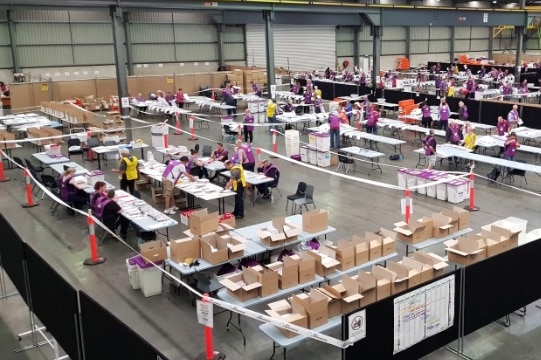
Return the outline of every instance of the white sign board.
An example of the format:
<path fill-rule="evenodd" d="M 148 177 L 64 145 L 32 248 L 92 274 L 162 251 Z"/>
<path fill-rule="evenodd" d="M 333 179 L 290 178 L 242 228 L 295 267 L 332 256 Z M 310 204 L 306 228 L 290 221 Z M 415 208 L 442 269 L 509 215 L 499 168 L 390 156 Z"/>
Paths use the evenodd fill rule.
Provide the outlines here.
<path fill-rule="evenodd" d="M 364 310 L 359 311 L 348 316 L 349 336 L 348 340 L 353 341 L 351 342 L 356 342 L 366 337 L 366 309 L 362 309 Z"/>
<path fill-rule="evenodd" d="M 122 97 L 121 100 L 121 104 L 122 108 L 129 108 L 130 106 L 129 101 L 129 97 Z"/>
<path fill-rule="evenodd" d="M 209 327 L 213 327 L 213 307 L 212 303 L 206 302 L 200 301 L 202 300 L 197 300 L 197 313 L 198 323 Z"/>
<path fill-rule="evenodd" d="M 270 84 L 271 94 L 271 99 L 276 99 L 276 85 L 272 84 L 271 86 Z"/>

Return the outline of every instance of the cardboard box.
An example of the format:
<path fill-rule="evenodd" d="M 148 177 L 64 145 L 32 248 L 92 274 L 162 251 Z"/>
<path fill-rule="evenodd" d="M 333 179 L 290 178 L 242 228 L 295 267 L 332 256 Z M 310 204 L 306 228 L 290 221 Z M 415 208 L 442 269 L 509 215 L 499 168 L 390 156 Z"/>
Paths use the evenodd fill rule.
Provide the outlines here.
<path fill-rule="evenodd" d="M 376 297 L 377 301 L 387 297 L 391 296 L 392 292 L 391 285 L 394 281 L 395 274 L 392 272 L 378 265 L 373 265 L 371 270 L 371 275 L 376 278 L 377 282 L 376 283 Z"/>
<path fill-rule="evenodd" d="M 234 228 L 233 227 L 229 225 L 224 223 L 224 224 L 219 223 L 217 228 L 214 232 L 221 236 L 228 235 L 230 235 L 230 232 L 234 230 Z"/>
<path fill-rule="evenodd" d="M 357 280 L 360 285 L 360 292 L 362 296 L 360 300 L 360 306 L 365 307 L 370 304 L 376 302 L 377 298 L 377 279 L 370 274 L 360 270 L 357 275 Z"/>
<path fill-rule="evenodd" d="M 509 241 L 510 248 L 513 248 L 518 246 L 518 240 L 521 230 L 511 229 L 500 226 L 493 224 L 492 224 L 491 228 L 491 232 L 501 235 L 510 240 Z"/>
<path fill-rule="evenodd" d="M 433 227 L 433 237 L 436 238 L 441 238 L 446 236 L 450 234 L 450 229 L 452 229 L 454 225 L 451 225 L 451 218 L 448 217 L 441 214 L 434 213 L 433 215 L 432 213 Z"/>
<path fill-rule="evenodd" d="M 396 240 L 395 242 L 396 234 L 396 233 L 390 230 L 384 229 L 385 228 L 380 228 L 379 234 L 382 238 L 382 256 L 387 256 L 394 253 L 395 252 L 395 248 Z"/>
<path fill-rule="evenodd" d="M 201 257 L 201 250 L 200 243 L 199 239 L 191 238 L 182 238 L 184 239 L 171 240 L 169 244 L 170 244 L 170 257 L 173 262 L 178 263 L 182 263 L 188 258 L 197 259 Z"/>
<path fill-rule="evenodd" d="M 157 188 L 153 186 L 151 186 L 151 195 L 153 200 L 155 204 L 163 203 L 165 202 L 165 198 L 163 196 L 163 188 Z"/>
<path fill-rule="evenodd" d="M 445 268 L 449 266 L 445 259 L 433 253 L 425 253 L 418 251 L 412 254 L 413 259 L 427 265 L 431 266 L 433 271 L 433 278 L 439 277 L 439 276 L 443 275 Z"/>
<path fill-rule="evenodd" d="M 208 213 L 207 209 L 203 209 L 190 214 L 189 223 L 190 230 L 193 234 L 200 235 L 206 234 L 217 230 L 218 226 L 219 212 Z"/>
<path fill-rule="evenodd" d="M 315 260 L 315 270 L 316 274 L 323 277 L 331 274 L 335 272 L 340 262 L 335 259 L 336 255 L 335 251 L 325 246 L 321 246 L 318 252 L 311 250 L 308 251 L 308 254 L 312 256 Z"/>
<path fill-rule="evenodd" d="M 459 207 L 455 206 L 454 205 L 452 209 L 458 216 L 458 230 L 462 230 L 468 228 L 470 224 L 470 213 L 469 211 Z"/>
<path fill-rule="evenodd" d="M 302 252 L 302 253 L 291 256 L 290 258 L 295 261 L 298 265 L 298 278 L 299 284 L 305 283 L 311 281 L 315 280 L 315 259 L 310 255 L 306 252 Z"/>
<path fill-rule="evenodd" d="M 323 293 L 328 299 L 328 317 L 331 318 L 342 314 L 342 299 L 340 294 L 334 291 L 327 289 L 332 286 L 324 283 L 324 288 L 317 288 L 317 290 Z"/>
<path fill-rule="evenodd" d="M 154 240 L 156 241 L 151 241 L 143 243 L 139 246 L 139 251 L 143 257 L 145 263 L 155 262 L 162 261 L 167 259 L 167 248 L 165 244 L 160 240 Z"/>
<path fill-rule="evenodd" d="M 291 301 L 292 303 L 296 303 L 304 308 L 308 318 L 308 328 L 313 329 L 323 325 L 327 323 L 328 319 L 328 300 L 326 296 L 319 291 L 311 289 L 309 293 L 304 293 L 292 296 Z"/>
<path fill-rule="evenodd" d="M 423 216 L 423 217 L 417 220 L 425 225 L 425 227 L 423 231 L 424 232 L 422 236 L 426 239 L 434 238 L 433 237 L 433 229 L 434 223 L 432 218 L 430 217 Z"/>
<path fill-rule="evenodd" d="M 376 260 L 382 256 L 382 245 L 383 241 L 382 237 L 374 233 L 370 232 L 366 231 L 368 232 L 365 232 L 365 238 L 369 245 L 369 257 L 370 261 Z"/>
<path fill-rule="evenodd" d="M 482 230 L 480 234 L 478 234 L 485 242 L 487 246 L 486 250 L 487 252 L 487 257 L 490 257 L 499 254 L 508 250 L 512 247 L 511 243 L 509 238 L 499 234 L 490 231 Z"/>
<path fill-rule="evenodd" d="M 308 326 L 308 318 L 302 306 L 296 303 L 290 303 L 285 300 L 280 300 L 280 301 L 269 303 L 268 306 L 271 310 L 264 310 L 268 315 L 274 318 L 280 319 L 282 321 L 302 327 L 307 328 Z M 291 338 L 298 335 L 294 332 L 280 327 L 277 327 L 280 332 L 287 338 Z"/>
<path fill-rule="evenodd" d="M 1 141 L 10 141 L 15 140 L 15 135 L 12 133 L 5 131 L 0 131 L 0 149 L 11 149 L 16 147 L 16 144 L 14 143 L 5 143 Z"/>
<path fill-rule="evenodd" d="M 299 264 L 288 256 L 283 257 L 283 262 L 277 262 L 267 265 L 268 268 L 272 270 L 277 272 L 278 276 L 278 284 L 280 289 L 286 289 L 298 285 L 299 281 Z"/>
<path fill-rule="evenodd" d="M 309 211 L 302 214 L 302 230 L 309 233 L 314 233 L 326 230 L 328 227 L 328 211 L 324 209 L 316 209 Z"/>
<path fill-rule="evenodd" d="M 260 289 L 262 285 L 258 281 L 257 272 L 253 271 L 246 271 L 250 269 L 245 268 L 242 272 L 224 278 L 219 281 L 222 285 L 227 288 L 227 293 L 234 297 L 240 301 L 245 301 L 257 297 Z"/>
<path fill-rule="evenodd" d="M 248 268 L 243 271 L 255 272 L 259 283 L 262 285 L 258 290 L 258 295 L 261 297 L 265 297 L 274 294 L 278 291 L 278 274 L 274 271 L 260 265 Z"/>
<path fill-rule="evenodd" d="M 283 231 L 286 236 L 285 243 L 295 241 L 299 238 L 298 237 L 301 232 L 301 228 L 298 226 L 294 224 L 289 222 L 285 222 L 283 225 Z"/>
<path fill-rule="evenodd" d="M 388 261 L 386 265 L 388 269 L 396 273 L 397 277 L 394 283 L 403 281 L 405 279 L 407 285 L 407 289 L 415 287 L 421 283 L 421 278 L 420 273 L 416 270 L 412 268 L 396 262 L 392 261 Z"/>
<path fill-rule="evenodd" d="M 456 240 L 449 240 L 444 242 L 448 256 L 449 261 L 463 265 L 469 265 L 484 259 L 486 256 L 486 243 L 480 236 L 469 234 L 467 236 L 461 237 Z"/>
<path fill-rule="evenodd" d="M 260 238 L 260 241 L 264 244 L 270 247 L 280 246 L 284 244 L 287 237 L 283 230 L 283 227 L 285 223 L 285 218 L 276 218 L 272 220 L 272 226 L 264 228 L 256 231 L 256 235 Z"/>
<path fill-rule="evenodd" d="M 224 235 L 220 237 L 226 240 L 227 244 L 228 252 L 228 258 L 231 259 L 242 257 L 244 256 L 244 252 L 246 247 L 246 239 L 238 235 Z"/>
<path fill-rule="evenodd" d="M 433 268 L 429 265 L 408 257 L 403 257 L 401 263 L 402 265 L 414 270 L 415 270 L 419 273 L 420 283 L 424 283 L 433 279 Z"/>
<path fill-rule="evenodd" d="M 353 235 L 352 240 L 352 242 L 355 248 L 355 262 L 356 266 L 361 265 L 369 261 L 369 245 L 364 238 L 357 235 Z"/>
<path fill-rule="evenodd" d="M 347 314 L 352 312 L 360 308 L 362 299 L 360 283 L 348 276 L 343 276 L 341 280 L 341 285 L 346 290 L 342 295 L 342 313 Z"/>
<path fill-rule="evenodd" d="M 331 247 L 335 252 L 336 256 L 336 260 L 340 262 L 338 268 L 341 272 L 351 268 L 356 265 L 355 256 L 355 246 L 350 242 L 343 240 L 339 240 L 336 246 Z"/>
<path fill-rule="evenodd" d="M 229 257 L 229 250 L 227 244 L 227 240 L 221 237 L 214 233 L 209 233 L 211 234 L 206 234 L 200 237 L 200 241 L 202 256 L 203 259 L 214 265 L 222 263 L 227 261 Z"/>
<path fill-rule="evenodd" d="M 441 214 L 451 219 L 449 224 L 452 226 L 449 229 L 449 234 L 451 234 L 455 233 L 459 231 L 459 217 L 458 213 L 457 213 L 452 210 L 448 209 L 443 209 Z"/>
<path fill-rule="evenodd" d="M 426 226 L 425 224 L 416 220 L 410 220 L 409 224 L 404 222 L 399 222 L 394 224 L 396 228 L 392 229 L 396 232 L 398 239 L 399 239 L 410 244 L 414 244 L 419 243 L 427 239 L 425 231 L 424 231 Z"/>

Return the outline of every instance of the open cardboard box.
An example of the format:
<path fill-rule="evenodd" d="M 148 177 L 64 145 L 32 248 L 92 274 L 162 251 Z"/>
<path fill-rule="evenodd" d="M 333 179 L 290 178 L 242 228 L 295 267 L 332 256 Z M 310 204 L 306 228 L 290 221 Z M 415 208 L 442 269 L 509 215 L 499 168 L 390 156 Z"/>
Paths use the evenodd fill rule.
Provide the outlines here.
<path fill-rule="evenodd" d="M 412 258 L 415 260 L 432 267 L 432 277 L 435 278 L 441 276 L 449 265 L 445 259 L 436 254 L 432 253 L 424 253 L 419 251 L 413 252 Z"/>
<path fill-rule="evenodd" d="M 225 235 L 230 235 L 230 232 L 235 228 L 225 223 L 219 223 L 216 230 L 215 231 L 217 234 L 222 236 Z"/>
<path fill-rule="evenodd" d="M 308 317 L 308 328 L 313 329 L 323 325 L 328 322 L 328 301 L 327 296 L 320 292 L 315 289 L 311 289 L 309 293 L 302 293 L 297 295 L 293 295 L 291 299 L 291 303 L 296 303 L 303 307 Z"/>
<path fill-rule="evenodd" d="M 361 294 L 361 287 L 359 282 L 355 280 L 348 276 L 343 276 L 341 279 L 341 285 L 346 290 L 342 294 L 342 313 L 347 314 L 356 310 L 360 308 L 363 296 Z"/>
<path fill-rule="evenodd" d="M 209 213 L 207 209 L 202 209 L 202 210 L 191 213 L 189 219 L 189 224 L 190 230 L 192 234 L 199 235 L 203 235 L 212 232 L 216 231 L 218 227 L 219 216 L 219 212 Z"/>
<path fill-rule="evenodd" d="M 433 238 L 441 238 L 446 236 L 450 234 L 450 230 L 453 229 L 453 225 L 451 223 L 452 219 L 450 217 L 440 214 L 434 213 L 432 214 L 433 224 Z"/>
<path fill-rule="evenodd" d="M 378 234 L 382 237 L 382 256 L 387 256 L 395 252 L 396 234 L 394 231 L 389 230 L 382 228 L 380 228 L 380 230 Z"/>
<path fill-rule="evenodd" d="M 280 289 L 286 289 L 298 285 L 299 281 L 299 264 L 288 256 L 283 257 L 283 262 L 275 262 L 267 265 L 268 268 L 274 271 L 278 274 L 278 283 Z"/>
<path fill-rule="evenodd" d="M 201 236 L 200 241 L 202 256 L 203 259 L 214 265 L 219 264 L 225 262 L 229 259 L 229 250 L 227 244 L 227 240 L 221 237 L 214 233 L 209 233 Z"/>
<path fill-rule="evenodd" d="M 234 235 L 222 235 L 221 237 L 227 241 L 228 253 L 229 260 L 234 258 L 243 257 L 246 246 L 247 240 L 241 236 L 232 234 Z"/>
<path fill-rule="evenodd" d="M 468 228 L 470 225 L 470 213 L 469 211 L 459 207 L 455 206 L 453 206 L 452 211 L 458 215 L 458 230 L 462 230 Z"/>
<path fill-rule="evenodd" d="M 282 245 L 284 244 L 287 237 L 284 231 L 283 227 L 285 223 L 285 218 L 276 218 L 272 220 L 272 225 L 270 226 L 256 231 L 256 233 L 259 237 L 261 242 L 268 246 L 272 247 Z"/>
<path fill-rule="evenodd" d="M 299 238 L 298 237 L 301 232 L 301 228 L 298 226 L 290 222 L 285 221 L 282 227 L 284 233 L 286 237 L 285 242 L 290 242 L 295 241 Z"/>
<path fill-rule="evenodd" d="M 518 246 L 518 240 L 521 230 L 507 228 L 494 224 L 492 224 L 491 228 L 491 232 L 499 234 L 509 239 L 509 243 L 511 249 Z"/>
<path fill-rule="evenodd" d="M 449 234 L 452 234 L 460 230 L 461 230 L 460 225 L 460 220 L 461 214 L 453 209 L 442 209 L 442 210 L 441 214 L 451 219 L 450 224 L 452 226 L 449 230 Z M 460 210 L 468 212 L 466 211 L 468 210 L 461 209 Z"/>
<path fill-rule="evenodd" d="M 383 239 L 381 236 L 371 232 L 366 231 L 364 239 L 368 242 L 369 246 L 369 260 L 371 261 L 380 258 L 382 255 L 382 247 Z"/>
<path fill-rule="evenodd" d="M 324 209 L 315 209 L 310 211 L 302 213 L 302 230 L 309 233 L 314 233 L 326 230 L 328 227 L 328 211 Z"/>
<path fill-rule="evenodd" d="M 246 268 L 245 271 L 255 272 L 257 277 L 258 281 L 261 285 L 257 294 L 261 297 L 265 297 L 274 294 L 278 291 L 278 274 L 274 271 L 259 265 L 250 268 Z"/>
<path fill-rule="evenodd" d="M 260 289 L 262 285 L 258 280 L 258 275 L 256 271 L 250 271 L 250 268 L 244 268 L 242 272 L 231 275 L 218 281 L 227 288 L 227 293 L 234 297 L 240 301 L 245 301 L 257 297 L 259 294 Z"/>
<path fill-rule="evenodd" d="M 512 246 L 509 238 L 497 233 L 485 230 L 481 230 L 481 233 L 478 235 L 485 240 L 487 247 L 486 252 L 487 250 L 487 257 L 490 257 L 499 254 L 508 250 L 511 248 L 517 246 Z"/>
<path fill-rule="evenodd" d="M 369 249 L 369 245 L 363 237 L 357 235 L 353 235 L 352 240 L 352 244 L 354 245 L 355 251 L 355 264 L 356 266 L 361 265 L 368 262 L 369 260 L 369 255 L 370 251 Z"/>
<path fill-rule="evenodd" d="M 300 284 L 312 281 L 315 279 L 315 258 L 306 252 L 302 252 L 289 257 L 293 260 L 298 264 L 298 280 L 299 284 Z"/>
<path fill-rule="evenodd" d="M 151 241 L 143 243 L 139 246 L 139 251 L 143 257 L 144 262 L 146 263 L 162 261 L 167 259 L 167 249 L 166 244 L 159 240 L 154 240 L 156 241 Z"/>
<path fill-rule="evenodd" d="M 336 260 L 340 262 L 337 268 L 341 271 L 344 271 L 353 267 L 356 263 L 355 258 L 355 249 L 354 245 L 350 242 L 343 240 L 339 240 L 336 246 L 330 246 L 335 252 Z"/>
<path fill-rule="evenodd" d="M 339 290 L 335 290 L 334 286 L 331 286 L 325 283 L 323 288 L 317 288 L 317 290 L 323 293 L 328 299 L 328 314 L 329 318 L 341 315 L 342 313 L 342 295 Z"/>
<path fill-rule="evenodd" d="M 407 257 L 403 257 L 400 264 L 410 269 L 416 270 L 419 274 L 420 283 L 424 283 L 433 279 L 433 268 L 429 265 L 421 262 L 412 258 Z"/>
<path fill-rule="evenodd" d="M 171 240 L 169 244 L 170 246 L 170 257 L 173 262 L 178 263 L 182 263 L 188 258 L 197 259 L 201 257 L 201 248 L 199 239 L 191 238 L 183 238 L 181 239 Z"/>
<path fill-rule="evenodd" d="M 325 246 L 321 246 L 317 252 L 313 250 L 309 250 L 307 253 L 315 259 L 315 268 L 316 274 L 323 277 L 331 274 L 335 272 L 340 262 L 336 260 L 336 254 L 334 250 L 330 248 Z"/>
<path fill-rule="evenodd" d="M 420 273 L 416 270 L 410 267 L 404 265 L 393 261 L 388 261 L 386 265 L 388 269 L 396 273 L 397 275 L 395 282 L 399 282 L 405 280 L 407 289 L 415 287 L 421 283 L 421 278 Z"/>
<path fill-rule="evenodd" d="M 427 239 L 425 231 L 424 231 L 426 226 L 425 224 L 416 220 L 411 220 L 411 218 L 409 223 L 402 222 L 394 223 L 395 227 L 393 230 L 396 232 L 398 239 L 410 244 L 414 244 L 419 243 Z"/>
<path fill-rule="evenodd" d="M 449 240 L 444 242 L 448 256 L 449 261 L 463 265 L 469 265 L 484 259 L 486 256 L 486 243 L 479 235 L 469 234 L 467 236 L 461 237 L 455 240 Z"/>
<path fill-rule="evenodd" d="M 425 225 L 423 237 L 426 239 L 424 240 L 428 239 L 433 238 L 433 230 L 434 222 L 432 218 L 431 217 L 423 216 L 423 217 L 417 220 Z"/>
<path fill-rule="evenodd" d="M 377 298 L 377 279 L 372 275 L 361 270 L 359 270 L 357 276 L 357 281 L 359 282 L 361 295 L 364 296 L 360 300 L 360 306 L 365 307 L 370 304 L 376 302 Z"/>
<path fill-rule="evenodd" d="M 268 306 L 271 310 L 264 310 L 268 315 L 272 317 L 288 323 L 296 325 L 304 328 L 308 328 L 308 318 L 304 309 L 302 306 L 296 303 L 290 303 L 286 300 L 280 300 L 280 301 L 269 303 Z M 282 334 L 287 338 L 291 338 L 298 335 L 298 334 L 289 330 L 279 327 L 277 327 Z"/>
<path fill-rule="evenodd" d="M 376 280 L 376 300 L 378 301 L 387 297 L 391 296 L 391 283 L 394 281 L 392 272 L 382 267 L 377 265 L 373 265 L 371 270 L 371 274 Z"/>

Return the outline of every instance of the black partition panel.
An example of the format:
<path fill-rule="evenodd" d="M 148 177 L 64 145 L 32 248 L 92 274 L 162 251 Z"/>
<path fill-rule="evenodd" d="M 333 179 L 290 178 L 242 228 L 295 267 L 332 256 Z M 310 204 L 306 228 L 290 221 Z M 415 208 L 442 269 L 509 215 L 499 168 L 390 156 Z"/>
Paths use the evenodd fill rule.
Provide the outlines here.
<path fill-rule="evenodd" d="M 86 359 L 115 360 L 121 359 L 156 360 L 167 360 L 167 358 L 115 316 L 85 293 L 81 290 L 79 293 L 82 318 L 83 342 L 84 351 Z"/>
<path fill-rule="evenodd" d="M 521 117 L 524 122 L 523 126 L 529 127 L 531 128 L 540 129 L 541 127 L 541 119 L 540 117 L 541 113 L 541 109 L 537 106 L 522 106 L 521 109 Z"/>
<path fill-rule="evenodd" d="M 502 71 L 508 70 L 509 74 L 514 74 L 515 70 L 515 67 L 496 65 L 489 65 L 488 64 L 484 65 L 486 72 L 492 71 L 493 66 Z M 472 75 L 476 75 L 479 70 L 480 70 L 482 65 L 470 64 L 466 64 L 471 71 L 472 71 Z M 441 71 L 445 71 L 452 66 L 452 63 L 444 62 L 439 62 Z M 429 61 L 427 66 L 429 70 L 433 65 L 437 65 L 438 62 Z M 464 72 L 464 64 L 459 64 L 459 70 Z"/>
<path fill-rule="evenodd" d="M 481 109 L 481 117 L 480 122 L 484 124 L 496 125 L 498 117 L 499 116 L 506 118 L 509 112 L 512 108 L 513 104 L 505 102 L 497 102 L 489 101 L 491 102 L 484 101 L 480 103 Z"/>
<path fill-rule="evenodd" d="M 534 241 L 472 265 L 465 268 L 464 330 L 466 335 L 536 300 L 541 298 L 541 285 L 537 279 L 539 271 L 539 255 L 541 251 L 541 241 Z"/>
<path fill-rule="evenodd" d="M 460 270 L 455 270 L 442 277 L 455 275 L 455 314 L 453 326 L 435 335 L 424 340 L 405 350 L 393 355 L 394 327 L 394 299 L 407 293 L 397 294 L 370 305 L 366 307 L 366 337 L 353 345 L 343 350 L 342 355 L 342 359 L 349 360 L 365 359 L 370 360 L 375 359 L 379 360 L 394 359 L 406 360 L 413 359 L 418 359 L 450 343 L 458 338 L 458 325 L 460 290 Z M 348 325 L 343 325 L 343 338 L 347 340 L 348 334 L 346 329 Z M 432 283 L 428 282 L 407 291 L 412 291 L 416 289 Z M 347 316 L 343 316 L 342 323 L 347 324 Z M 432 281 L 437 281 L 439 278 Z"/>
<path fill-rule="evenodd" d="M 78 314 L 77 291 L 61 276 L 34 250 L 29 245 L 25 243 L 24 248 L 27 264 L 32 310 L 37 316 L 70 357 L 72 359 L 80 359 L 80 354 L 78 334 Z"/>
<path fill-rule="evenodd" d="M 24 251 L 23 242 L 20 236 L 15 231 L 4 216 L 0 213 L 0 229 L 2 229 L 2 235 L 0 238 L 0 253 L 2 264 L 1 265 L 6 272 L 19 293 L 25 302 L 27 302 L 27 296 L 23 263 L 24 259 Z"/>

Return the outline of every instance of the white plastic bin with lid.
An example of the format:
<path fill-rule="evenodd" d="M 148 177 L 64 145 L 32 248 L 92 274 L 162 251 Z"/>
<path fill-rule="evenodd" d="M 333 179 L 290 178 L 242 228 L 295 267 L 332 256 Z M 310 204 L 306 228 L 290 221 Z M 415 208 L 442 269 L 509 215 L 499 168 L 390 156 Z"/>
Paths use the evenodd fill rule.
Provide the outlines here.
<path fill-rule="evenodd" d="M 316 133 L 312 132 L 308 135 L 309 139 L 309 145 L 315 147 L 317 146 L 316 139 Z"/>
<path fill-rule="evenodd" d="M 158 125 L 153 125 L 151 128 L 152 142 L 152 146 L 155 147 L 165 147 L 164 134 L 168 133 L 169 128 L 164 124 L 156 124 Z"/>
<path fill-rule="evenodd" d="M 464 201 L 464 195 L 466 191 L 467 187 L 467 186 L 463 181 L 456 179 L 458 180 L 453 180 L 447 183 L 447 188 L 448 202 L 456 204 L 461 202 Z"/>
<path fill-rule="evenodd" d="M 321 132 L 316 134 L 316 146 L 318 151 L 322 151 L 325 152 L 330 150 L 330 137 L 329 133 L 321 133 Z"/>
<path fill-rule="evenodd" d="M 300 149 L 301 161 L 307 163 L 309 163 L 309 147 L 307 146 L 301 146 Z"/>
<path fill-rule="evenodd" d="M 405 168 L 402 168 L 397 170 L 397 174 L 398 186 L 404 188 L 406 188 L 407 184 L 407 178 L 409 169 Z"/>
<path fill-rule="evenodd" d="M 426 186 L 422 186 L 421 185 L 425 185 L 428 183 L 427 174 L 425 173 L 420 173 L 418 177 L 417 178 L 417 185 L 418 185 L 422 187 L 417 188 L 417 192 L 422 195 L 426 195 L 427 189 L 426 191 Z"/>
<path fill-rule="evenodd" d="M 138 269 L 138 274 L 140 287 L 142 292 L 145 297 L 148 297 L 161 294 L 162 292 L 162 273 L 159 269 L 154 266 L 146 268 L 143 268 L 137 265 Z"/>
<path fill-rule="evenodd" d="M 329 167 L 330 165 L 330 159 L 331 155 L 330 152 L 325 152 L 317 151 L 317 165 L 321 167 Z"/>
<path fill-rule="evenodd" d="M 299 132 L 298 130 L 286 130 L 285 133 L 285 138 L 286 156 L 298 155 L 300 153 L 299 146 L 299 141 L 300 137 Z"/>
<path fill-rule="evenodd" d="M 440 183 L 436 185 L 436 198 L 440 200 L 446 201 L 448 196 L 448 188 L 447 183 Z"/>
<path fill-rule="evenodd" d="M 133 289 L 139 289 L 140 287 L 139 277 L 138 272 L 138 266 L 135 264 L 132 265 L 130 262 L 131 259 L 126 259 L 126 262 L 130 283 Z"/>
<path fill-rule="evenodd" d="M 313 165 L 317 165 L 317 150 L 313 149 L 314 148 L 309 148 L 309 163 Z"/>
<path fill-rule="evenodd" d="M 411 170 L 407 175 L 407 188 L 410 188 L 411 190 L 411 192 L 417 192 L 417 190 L 415 189 L 411 189 L 413 187 L 417 185 L 418 175 L 422 172 L 418 170 Z"/>

